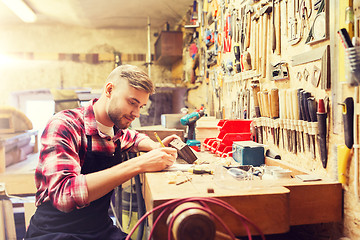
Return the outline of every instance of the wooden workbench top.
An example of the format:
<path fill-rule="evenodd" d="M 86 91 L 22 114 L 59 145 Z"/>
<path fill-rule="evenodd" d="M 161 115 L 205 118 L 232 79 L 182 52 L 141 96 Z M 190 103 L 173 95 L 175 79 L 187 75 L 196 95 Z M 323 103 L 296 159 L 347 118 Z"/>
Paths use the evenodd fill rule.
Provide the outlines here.
<path fill-rule="evenodd" d="M 249 181 L 241 181 L 236 179 L 227 173 L 225 168 L 216 164 L 220 159 L 208 152 L 195 153 L 200 160 L 209 163 L 207 167 L 214 170 L 214 174 L 193 175 L 187 172 L 166 172 L 148 173 L 144 174 L 144 197 L 147 208 L 149 210 L 166 202 L 173 199 L 193 197 L 215 197 L 224 200 L 233 206 L 241 213 L 257 224 L 265 234 L 274 234 L 287 232 L 292 225 L 299 225 L 341 221 L 342 203 L 342 191 L 341 184 L 330 180 L 325 179 L 318 181 L 305 182 L 299 179 L 294 177 L 286 179 L 263 180 L 257 179 Z M 246 234 L 239 221 L 226 211 L 212 204 L 211 209 L 222 218 L 236 235 L 241 236 Z M 165 239 L 167 227 L 164 219 L 162 223 L 155 232 L 155 239 Z M 268 160 L 267 164 L 274 165 L 288 166 L 292 170 L 293 175 L 306 174 L 306 173 L 282 162 Z M 174 173 L 177 177 L 173 184 L 168 184 Z M 159 215 L 156 212 L 150 219 L 150 223 Z M 175 184 L 181 182 L 188 178 L 192 179 L 179 185 Z"/>
<path fill-rule="evenodd" d="M 262 195 L 284 193 L 288 193 L 289 190 L 281 186 L 277 186 L 267 187 L 267 184 L 263 185 L 261 181 L 254 180 L 254 181 L 251 185 L 249 181 L 238 181 L 230 176 L 223 176 L 227 178 L 217 179 L 217 175 L 195 175 L 184 173 L 177 176 L 177 182 L 185 181 L 187 175 L 192 180 L 178 185 L 168 183 L 168 178 L 164 172 L 146 174 L 146 180 L 150 186 L 157 186 L 151 189 L 153 198 L 158 200 L 163 199 L 169 199 L 198 196 L 199 197 L 217 197 L 239 195 Z M 208 190 L 213 191 L 213 193 L 209 193 Z"/>

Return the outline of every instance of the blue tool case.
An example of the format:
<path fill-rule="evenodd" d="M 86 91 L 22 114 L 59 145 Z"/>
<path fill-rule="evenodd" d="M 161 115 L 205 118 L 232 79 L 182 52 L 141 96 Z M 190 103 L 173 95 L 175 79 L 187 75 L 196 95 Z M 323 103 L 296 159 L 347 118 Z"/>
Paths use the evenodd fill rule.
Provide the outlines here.
<path fill-rule="evenodd" d="M 232 148 L 233 152 L 233 157 L 235 161 L 240 163 L 242 165 L 246 165 L 259 166 L 263 164 L 264 164 L 264 145 L 251 141 L 235 141 L 237 142 L 233 142 Z"/>

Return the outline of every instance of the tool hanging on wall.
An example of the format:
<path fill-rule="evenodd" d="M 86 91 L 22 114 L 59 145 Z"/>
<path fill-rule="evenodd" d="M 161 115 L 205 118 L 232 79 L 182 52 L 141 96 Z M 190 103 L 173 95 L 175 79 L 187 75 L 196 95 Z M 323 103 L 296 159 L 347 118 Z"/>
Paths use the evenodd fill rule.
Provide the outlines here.
<path fill-rule="evenodd" d="M 300 33 L 302 32 L 300 31 L 299 31 L 297 19 L 296 14 L 298 11 L 298 1 L 296 0 L 292 0 L 293 2 L 293 14 L 290 18 L 289 16 L 289 21 L 290 37 L 289 42 L 291 45 L 295 45 L 300 42 L 300 41 L 302 37 Z"/>
<path fill-rule="evenodd" d="M 284 89 L 280 89 L 279 92 L 279 113 L 280 119 L 279 123 L 281 135 L 282 136 L 281 140 L 282 144 L 282 148 L 285 149 L 287 146 L 288 141 L 286 141 L 287 139 L 287 134 L 284 126 L 286 119 L 286 96 L 285 91 Z"/>
<path fill-rule="evenodd" d="M 245 71 L 251 70 L 252 68 L 251 57 L 249 52 L 247 51 L 245 51 L 241 56 L 241 65 Z"/>
<path fill-rule="evenodd" d="M 359 153 L 360 144 L 359 146 L 360 140 L 359 130 L 360 118 L 360 109 L 359 111 L 360 105 L 360 96 L 359 87 L 355 87 L 354 106 L 354 119 L 353 130 L 354 142 L 353 146 L 354 150 L 354 154 L 355 170 L 354 168 L 355 174 L 354 178 L 355 180 L 355 185 L 354 189 L 356 196 L 356 198 L 359 202 L 359 163 Z"/>
<path fill-rule="evenodd" d="M 344 132 L 345 144 L 350 150 L 353 146 L 354 142 L 354 133 L 353 129 L 354 123 L 353 124 L 354 114 L 354 101 L 352 97 L 349 97 L 345 99 L 343 103 L 341 103 L 342 107 L 343 122 L 344 126 Z"/>
<path fill-rule="evenodd" d="M 276 16 L 276 25 L 274 22 L 274 26 L 276 27 L 275 33 L 276 41 L 276 49 L 275 47 L 276 53 L 277 55 L 281 55 L 281 0 L 277 0 L 277 1 L 274 0 L 277 5 L 276 9 L 276 13 L 274 19 Z M 274 12 L 275 14 L 275 9 Z M 287 19 L 286 20 L 287 22 Z"/>
<path fill-rule="evenodd" d="M 354 143 L 354 102 L 353 98 L 349 97 L 339 104 L 342 105 L 342 111 L 344 131 L 344 137 L 345 145 L 339 145 L 338 150 L 339 150 L 338 157 L 338 181 L 346 185 L 348 177 L 347 175 L 350 159 L 350 153 Z M 359 169 L 355 170 L 355 174 L 358 178 L 358 170 Z M 357 188 L 357 184 L 354 180 L 355 188 Z M 355 160 L 355 166 L 357 163 Z M 356 165 L 355 168 L 359 168 Z M 355 190 L 355 194 L 359 194 L 356 192 Z"/>
<path fill-rule="evenodd" d="M 214 44 L 214 32 L 212 30 L 208 29 L 206 30 L 205 31 L 205 43 L 208 48 Z"/>
<path fill-rule="evenodd" d="M 276 34 L 275 17 L 275 0 L 273 0 L 272 3 L 273 12 L 272 17 L 272 51 L 274 54 L 276 47 L 276 43 L 277 39 L 276 38 Z"/>
<path fill-rule="evenodd" d="M 241 55 L 245 49 L 246 30 L 246 26 L 245 19 L 246 16 L 245 11 L 245 7 L 242 7 L 240 10 L 240 48 Z"/>
<path fill-rule="evenodd" d="M 310 118 L 310 123 L 308 124 L 309 128 L 310 146 L 310 151 L 312 155 L 313 159 L 317 158 L 316 157 L 316 146 L 315 141 L 317 126 L 318 125 L 317 122 L 318 122 L 317 117 L 317 104 L 314 97 L 308 97 L 307 100 L 308 109 Z"/>
<path fill-rule="evenodd" d="M 326 14 L 325 10 L 326 10 L 325 0 L 322 0 L 317 12 L 317 13 L 311 27 L 308 35 L 306 39 L 305 44 L 310 44 L 327 38 L 327 27 Z"/>
<path fill-rule="evenodd" d="M 270 90 L 269 94 L 269 98 L 270 114 L 270 118 L 274 119 L 279 118 L 279 90 L 276 88 L 274 88 Z"/>
<path fill-rule="evenodd" d="M 314 10 L 318 10 L 321 4 L 322 0 L 315 0 L 314 5 Z"/>
<path fill-rule="evenodd" d="M 254 68 L 255 69 L 257 74 L 259 74 L 259 70 L 260 66 L 259 61 L 260 57 L 259 56 L 259 49 L 260 41 L 259 43 L 260 35 L 260 31 L 259 33 L 260 26 L 259 22 L 260 16 L 258 12 L 256 12 L 253 17 L 252 20 L 252 21 L 255 25 L 255 36 L 254 34 L 255 39 L 254 44 L 255 42 L 254 51 L 254 55 L 255 57 L 253 62 Z"/>
<path fill-rule="evenodd" d="M 296 90 L 292 89 L 287 89 L 286 92 L 287 109 L 288 111 L 287 115 L 289 120 L 287 121 L 288 127 L 290 131 L 290 147 L 289 151 L 292 151 L 295 155 L 297 152 L 298 146 L 297 140 L 297 136 L 298 134 L 296 130 L 296 122 L 298 119 L 298 113 L 297 108 L 298 110 L 297 104 L 298 102 L 296 98 L 297 94 Z"/>
<path fill-rule="evenodd" d="M 311 79 L 311 82 L 314 87 L 318 87 L 320 81 L 321 75 L 321 71 L 315 64 L 313 67 Z"/>
<path fill-rule="evenodd" d="M 277 63 L 274 65 L 270 64 L 270 70 L 272 78 L 271 80 L 286 80 L 289 78 L 288 69 L 288 65 L 286 62 L 282 61 L 278 63 Z"/>
<path fill-rule="evenodd" d="M 240 35 L 239 37 L 240 26 L 240 22 L 239 13 L 238 9 L 235 9 L 235 7 L 232 11 L 232 37 L 234 44 L 237 43 L 239 43 Z"/>
<path fill-rule="evenodd" d="M 243 18 L 239 16 L 239 11 L 237 10 L 233 10 L 233 18 L 236 18 L 235 23 L 233 35 L 234 48 L 233 49 L 235 58 L 234 65 L 236 69 L 236 72 L 239 73 L 243 71 L 242 54 L 243 50 L 241 42 L 240 42 L 242 38 Z"/>
<path fill-rule="evenodd" d="M 253 82 L 251 85 L 253 98 L 253 102 L 255 111 L 255 115 L 257 118 L 261 117 L 259 105 L 258 96 L 258 92 L 260 91 L 260 87 L 258 83 L 259 82 Z"/>
<path fill-rule="evenodd" d="M 207 57 L 207 67 L 210 68 L 210 67 L 215 65 L 217 64 L 216 51 L 212 50 L 208 50 L 206 51 Z"/>
<path fill-rule="evenodd" d="M 246 36 L 245 49 L 249 48 L 250 44 L 250 40 L 251 24 L 251 15 L 253 14 L 254 10 L 252 6 L 248 4 L 245 9 L 246 19 Z"/>
<path fill-rule="evenodd" d="M 327 164 L 327 157 L 328 153 L 327 148 L 327 123 L 326 125 L 327 117 L 327 113 L 325 109 L 324 99 L 319 99 L 318 104 L 317 118 L 318 122 L 318 135 L 317 135 L 319 146 L 320 153 L 320 157 L 323 167 L 326 168 Z"/>
<path fill-rule="evenodd" d="M 310 27 L 309 20 L 312 13 L 312 9 L 311 2 L 310 0 L 301 0 L 299 7 L 299 13 L 298 11 L 299 17 L 299 18 L 301 21 L 300 32 L 301 30 L 301 36 L 303 36 L 305 30 L 309 31 L 310 29 Z"/>
<path fill-rule="evenodd" d="M 224 29 L 224 42 L 223 47 L 224 45 L 223 51 L 226 52 L 231 52 L 231 45 L 232 39 L 231 41 L 232 36 L 231 29 L 231 16 L 230 14 L 226 16 L 226 19 Z"/>
<path fill-rule="evenodd" d="M 260 16 L 262 16 L 263 22 L 262 20 L 263 28 L 263 32 L 261 35 L 262 39 L 261 41 L 263 46 L 262 47 L 262 54 L 261 59 L 262 57 L 261 63 L 262 61 L 261 70 L 262 70 L 261 74 L 264 79 L 266 76 L 266 71 L 267 53 L 267 47 L 268 29 L 268 21 L 269 15 L 272 11 L 272 6 L 266 5 L 260 9 Z"/>
<path fill-rule="evenodd" d="M 321 76 L 320 83 L 321 89 L 326 89 L 326 90 L 331 88 L 331 74 L 330 55 L 330 45 L 327 45 L 321 59 Z"/>

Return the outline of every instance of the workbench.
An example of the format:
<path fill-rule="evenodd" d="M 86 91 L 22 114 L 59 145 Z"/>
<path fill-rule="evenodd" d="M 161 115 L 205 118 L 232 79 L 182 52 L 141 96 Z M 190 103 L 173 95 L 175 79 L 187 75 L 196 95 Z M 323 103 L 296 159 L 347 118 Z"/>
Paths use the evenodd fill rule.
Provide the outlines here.
<path fill-rule="evenodd" d="M 7 167 L 5 172 L 0 173 L 0 183 L 5 184 L 6 194 L 13 196 L 20 196 L 24 197 L 35 196 L 36 190 L 34 175 L 35 169 L 38 161 L 39 153 L 37 149 L 34 149 L 35 153 L 28 155 L 26 160 L 17 163 Z M 0 207 L 2 211 L 0 209 L 0 239 L 16 239 L 16 234 L 14 218 L 13 207 L 12 202 L 5 196 L 5 192 L 0 192 Z M 31 217 L 35 211 L 36 207 L 34 201 L 23 201 L 24 208 L 25 226 L 27 226 L 29 222 Z M 28 134 L 35 134 L 35 132 L 32 132 Z"/>
<path fill-rule="evenodd" d="M 166 179 L 168 173 L 164 172 L 149 173 L 143 174 L 143 180 L 144 184 L 143 189 L 145 204 L 148 211 L 170 200 L 174 199 L 190 197 L 215 197 L 225 201 L 235 207 L 238 211 L 256 224 L 264 234 L 272 234 L 285 233 L 289 231 L 290 226 L 334 222 L 339 222 L 342 218 L 342 187 L 340 183 L 324 179 L 317 181 L 304 182 L 294 176 L 296 175 L 307 174 L 301 170 L 282 161 L 266 158 L 265 165 L 276 165 L 292 170 L 292 177 L 285 179 L 277 179 L 269 181 L 262 180 L 240 181 L 227 174 L 220 173 L 225 168 L 216 166 L 214 175 L 205 174 L 203 175 L 191 175 L 192 180 L 179 185 L 173 184 L 169 184 Z M 222 219 L 225 221 L 236 236 L 245 236 L 246 232 L 241 223 L 232 214 L 220 207 L 213 205 L 209 205 L 212 210 Z M 166 222 L 167 216 L 164 216 L 156 227 L 154 233 L 154 239 L 166 239 L 167 227 Z M 199 158 L 209 160 L 216 159 L 215 156 L 208 152 L 197 153 Z M 150 228 L 160 212 L 156 212 L 149 217 Z M 257 232 L 251 227 L 252 234 L 257 235 Z"/>
<path fill-rule="evenodd" d="M 26 159 L 26 156 L 21 156 L 28 153 L 26 151 L 23 153 L 21 152 L 24 151 L 20 148 L 31 148 L 31 153 L 37 153 L 38 151 L 38 131 L 36 130 L 30 130 L 28 131 L 20 132 L 16 133 L 0 134 L 0 173 L 4 173 L 8 165 L 12 164 L 12 162 L 17 163 L 24 159 L 20 159 L 22 158 Z M 7 161 L 6 157 L 6 153 L 10 150 L 8 149 L 16 149 L 16 153 L 18 153 L 14 155 L 19 159 L 16 159 L 11 162 Z M 34 143 L 29 144 L 30 140 L 33 136 L 34 140 Z M 23 144 L 22 141 L 26 141 Z"/>

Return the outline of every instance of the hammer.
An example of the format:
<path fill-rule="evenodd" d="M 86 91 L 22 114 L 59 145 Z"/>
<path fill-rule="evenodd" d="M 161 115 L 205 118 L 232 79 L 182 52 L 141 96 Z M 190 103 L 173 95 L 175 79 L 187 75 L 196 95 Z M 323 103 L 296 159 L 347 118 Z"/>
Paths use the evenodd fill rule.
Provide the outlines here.
<path fill-rule="evenodd" d="M 251 24 L 251 15 L 254 11 L 253 7 L 249 5 L 246 5 L 245 11 L 246 15 L 246 40 L 245 47 L 248 48 L 249 48 L 250 44 L 250 40 Z"/>
<path fill-rule="evenodd" d="M 254 64 L 254 69 L 256 69 L 256 73 L 259 74 L 259 55 L 259 34 L 260 36 L 259 30 L 258 21 L 260 17 L 258 13 L 256 12 L 254 16 L 253 15 L 252 20 L 255 24 L 255 29 L 254 29 L 255 34 L 252 36 L 255 36 L 255 42 L 254 40 L 255 45 L 254 50 L 255 54 L 254 52 L 255 59 Z"/>
<path fill-rule="evenodd" d="M 263 22 L 262 21 L 263 27 L 263 32 L 260 36 L 264 39 L 261 41 L 263 44 L 263 45 L 262 52 L 263 50 L 262 59 L 262 77 L 265 78 L 266 76 L 266 66 L 267 44 L 267 40 L 268 20 L 268 14 L 272 12 L 272 6 L 266 5 L 260 9 L 260 16 L 262 16 Z"/>

